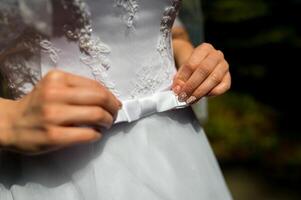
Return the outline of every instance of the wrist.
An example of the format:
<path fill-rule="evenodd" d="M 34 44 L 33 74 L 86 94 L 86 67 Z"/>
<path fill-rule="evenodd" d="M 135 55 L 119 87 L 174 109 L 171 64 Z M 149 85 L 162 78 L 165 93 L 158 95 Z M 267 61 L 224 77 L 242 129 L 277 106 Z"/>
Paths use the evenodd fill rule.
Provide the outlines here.
<path fill-rule="evenodd" d="M 10 135 L 12 129 L 11 128 L 11 122 L 10 124 L 9 120 L 0 118 L 1 122 L 0 120 L 0 149 L 5 148 L 10 145 L 9 139 L 9 135 Z"/>
<path fill-rule="evenodd" d="M 174 56 L 177 66 L 178 67 L 182 66 L 189 58 L 194 50 L 194 48 L 192 44 L 189 41 L 181 39 L 174 39 L 173 42 Z"/>
<path fill-rule="evenodd" d="M 0 143 L 0 149 L 5 148 L 11 145 L 10 138 L 11 137 L 13 128 L 12 130 L 13 123 L 16 119 L 17 113 L 19 109 L 18 110 L 18 106 L 17 101 L 7 100 L 2 99 L 0 98 Z"/>

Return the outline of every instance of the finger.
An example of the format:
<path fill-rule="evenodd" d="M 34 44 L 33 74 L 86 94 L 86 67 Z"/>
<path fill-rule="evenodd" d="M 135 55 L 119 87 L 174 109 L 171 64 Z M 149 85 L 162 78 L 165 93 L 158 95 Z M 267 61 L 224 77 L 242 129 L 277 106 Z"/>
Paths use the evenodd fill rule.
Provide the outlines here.
<path fill-rule="evenodd" d="M 83 87 L 92 86 L 96 86 L 100 85 L 101 87 L 101 84 L 94 80 L 90 79 L 80 76 L 66 72 L 59 70 L 50 70 L 46 75 L 43 80 L 47 83 L 49 82 L 54 83 L 64 83 L 70 86 L 79 86 Z"/>
<path fill-rule="evenodd" d="M 42 130 L 33 132 L 31 131 L 25 132 L 19 135 L 18 139 L 15 141 L 18 148 L 13 148 L 13 146 L 8 149 L 15 152 L 24 153 L 30 155 L 36 155 L 56 150 L 69 145 L 90 142 L 92 142 L 100 139 L 102 135 L 98 132 L 93 129 L 89 128 L 69 128 L 53 126 L 48 126 L 43 132 Z"/>
<path fill-rule="evenodd" d="M 91 128 L 75 127 L 64 127 L 54 126 L 50 128 L 49 129 L 47 133 L 47 144 L 53 147 L 63 147 L 72 145 L 79 144 L 87 143 L 96 141 L 100 139 L 102 135 L 98 132 L 95 130 Z"/>
<path fill-rule="evenodd" d="M 199 86 L 210 76 L 211 76 L 212 82 L 215 81 L 213 82 L 221 81 L 224 75 L 228 69 L 227 68 L 227 64 L 224 62 L 220 62 L 223 58 L 220 51 L 215 51 L 217 52 L 210 53 L 206 59 L 202 62 L 189 79 L 185 84 L 180 93 L 179 98 L 180 101 L 186 101 Z"/>
<path fill-rule="evenodd" d="M 43 97 L 43 101 L 46 102 L 56 102 L 69 104 L 73 105 L 94 106 L 98 106 L 102 107 L 112 114 L 113 115 L 115 115 L 117 111 L 121 108 L 121 104 L 111 92 L 106 89 L 104 89 L 97 87 L 86 87 L 88 88 L 80 87 L 67 87 L 65 88 L 53 88 L 49 89 L 46 91 L 44 91 Z"/>
<path fill-rule="evenodd" d="M 48 72 L 46 76 L 44 77 L 43 82 L 44 83 L 48 86 L 49 86 L 53 87 L 58 86 L 62 87 L 62 84 L 66 84 L 67 86 L 74 87 L 81 87 L 88 88 L 90 87 L 95 88 L 99 88 L 99 90 L 109 90 L 106 88 L 100 83 L 94 80 L 84 77 L 65 72 L 58 70 L 53 70 L 49 72 Z M 119 102 L 119 101 L 117 98 L 116 100 Z"/>
<path fill-rule="evenodd" d="M 106 88 L 101 83 L 95 80 L 80 76 L 74 74 L 66 73 L 66 81 L 69 86 L 76 87 L 86 87 L 84 88 L 91 87 L 95 87 Z"/>
<path fill-rule="evenodd" d="M 197 87 L 197 89 L 188 97 L 186 101 L 189 105 L 190 104 L 201 98 L 209 93 L 210 91 L 221 83 L 228 72 L 228 64 L 225 62 L 223 62 L 217 66 L 215 69 L 203 83 Z"/>
<path fill-rule="evenodd" d="M 102 108 L 101 107 L 91 106 L 76 106 L 68 105 L 52 104 L 54 105 L 49 105 L 45 107 L 43 112 L 42 119 L 43 122 L 48 124 L 61 125 L 77 125 L 81 124 L 90 125 L 99 125 L 104 127 L 109 128 L 112 126 L 114 120 L 114 116 L 113 116 L 108 112 Z"/>
<path fill-rule="evenodd" d="M 70 89 L 69 99 L 71 104 L 95 105 L 100 106 L 112 114 L 110 115 L 116 115 L 116 114 L 120 108 L 121 109 L 122 104 L 109 90 L 96 87 L 94 87 L 89 88 L 84 88 Z"/>
<path fill-rule="evenodd" d="M 217 96 L 222 94 L 229 90 L 231 86 L 231 76 L 229 72 L 228 72 L 221 83 L 213 89 L 212 89 L 208 95 L 209 96 Z"/>
<path fill-rule="evenodd" d="M 191 56 L 190 55 L 189 61 L 188 63 L 192 65 L 197 65 L 201 63 L 209 54 L 211 52 L 215 50 L 215 49 L 212 45 L 207 43 L 204 43 L 202 44 L 196 48 Z"/>
<path fill-rule="evenodd" d="M 34 152 L 39 150 L 39 146 L 42 144 L 46 144 L 47 142 L 47 140 L 44 134 L 43 133 L 42 127 L 40 127 L 35 130 L 25 131 L 22 132 L 22 134 L 17 134 L 17 135 L 10 138 L 13 145 L 10 146 L 15 147 L 13 146 L 18 147 L 18 149 L 23 151 L 30 152 Z"/>
<path fill-rule="evenodd" d="M 173 81 L 172 89 L 175 94 L 178 95 L 185 84 L 185 82 L 179 79 L 174 78 Z"/>
<path fill-rule="evenodd" d="M 191 75 L 194 71 L 205 58 L 209 55 L 210 51 L 214 50 L 213 46 L 209 44 L 205 43 L 196 48 L 188 60 L 187 64 L 185 64 L 181 67 L 176 75 L 173 87 L 174 88 L 179 84 L 181 84 L 181 80 L 183 82 L 185 82 L 189 79 Z"/>
<path fill-rule="evenodd" d="M 93 88 L 99 90 L 99 92 L 104 91 L 104 90 L 109 91 L 105 86 L 98 82 L 94 80 L 87 78 L 76 75 L 71 74 L 67 74 L 67 82 L 70 86 L 77 87 L 83 87 L 86 89 L 90 87 L 91 88 Z M 114 99 L 119 105 L 120 106 L 121 106 L 121 102 L 110 92 L 105 93 L 111 98 L 110 100 Z"/>

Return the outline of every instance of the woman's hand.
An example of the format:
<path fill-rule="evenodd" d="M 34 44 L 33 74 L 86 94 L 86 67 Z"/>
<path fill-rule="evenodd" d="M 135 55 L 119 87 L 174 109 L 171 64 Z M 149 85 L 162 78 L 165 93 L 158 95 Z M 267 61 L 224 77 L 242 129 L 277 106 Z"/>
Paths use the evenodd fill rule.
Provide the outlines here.
<path fill-rule="evenodd" d="M 120 101 L 110 92 L 103 86 L 96 81 L 59 71 L 52 71 L 47 74 L 37 85 L 33 91 L 22 99 L 13 103 L 11 109 L 15 112 L 10 112 L 6 125 L 6 134 L 0 133 L 6 136 L 1 140 L 5 149 L 7 149 L 32 154 L 36 154 L 58 149 L 67 146 L 82 143 L 91 142 L 100 139 L 101 134 L 89 126 L 81 127 L 75 125 L 99 125 L 110 129 L 118 110 L 122 107 Z"/>
<path fill-rule="evenodd" d="M 174 82 L 172 88 L 174 92 L 178 95 L 180 101 L 186 101 L 189 105 L 197 101 L 201 98 L 205 96 L 215 96 L 220 95 L 224 93 L 230 88 L 231 84 L 231 78 L 229 70 L 229 65 L 225 59 L 223 54 L 221 51 L 217 50 L 210 44 L 204 43 L 193 50 L 190 56 L 180 67 L 174 79 Z M 176 58 L 176 60 L 181 60 L 181 58 Z M 180 55 L 179 49 L 177 55 Z"/>

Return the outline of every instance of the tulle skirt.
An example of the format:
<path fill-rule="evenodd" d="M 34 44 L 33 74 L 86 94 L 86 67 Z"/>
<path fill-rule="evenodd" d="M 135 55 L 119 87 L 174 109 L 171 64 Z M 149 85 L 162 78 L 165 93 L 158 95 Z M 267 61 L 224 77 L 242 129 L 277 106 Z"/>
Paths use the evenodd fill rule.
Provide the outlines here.
<path fill-rule="evenodd" d="M 117 124 L 111 129 L 105 132 L 102 140 L 95 143 L 75 146 L 48 154 L 33 157 L 4 152 L 0 152 L 0 200 L 227 200 L 231 198 L 218 165 L 202 129 L 189 108 L 180 110 L 170 111 L 153 115 L 132 123 Z"/>

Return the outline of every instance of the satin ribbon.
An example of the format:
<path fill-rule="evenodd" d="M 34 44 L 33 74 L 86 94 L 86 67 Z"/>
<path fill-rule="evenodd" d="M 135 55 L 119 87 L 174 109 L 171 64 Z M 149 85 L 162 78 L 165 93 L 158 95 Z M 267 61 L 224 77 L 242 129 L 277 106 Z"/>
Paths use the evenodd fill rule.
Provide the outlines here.
<path fill-rule="evenodd" d="M 183 108 L 188 106 L 186 102 L 180 102 L 178 101 L 178 97 L 175 95 L 173 91 L 162 91 L 164 92 L 159 92 L 147 97 L 142 97 L 138 99 L 134 99 L 123 101 L 122 102 L 123 106 L 121 110 L 118 112 L 117 119 L 115 120 L 115 124 L 122 122 L 132 122 L 144 117 L 155 113 L 162 112 L 174 109 L 178 109 Z"/>

